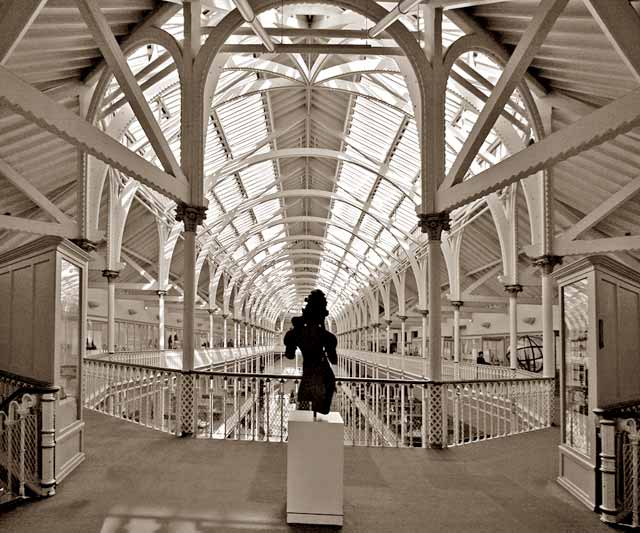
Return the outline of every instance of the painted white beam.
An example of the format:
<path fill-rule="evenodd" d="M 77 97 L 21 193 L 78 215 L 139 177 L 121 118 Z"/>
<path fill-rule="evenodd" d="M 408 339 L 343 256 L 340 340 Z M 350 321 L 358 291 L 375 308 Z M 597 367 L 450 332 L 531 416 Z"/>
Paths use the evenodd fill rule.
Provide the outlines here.
<path fill-rule="evenodd" d="M 623 204 L 625 202 L 640 192 L 640 176 L 634 179 L 599 205 L 592 211 L 574 225 L 559 236 L 558 240 L 565 243 L 574 240 L 586 231 L 594 226 Z"/>
<path fill-rule="evenodd" d="M 48 131 L 96 157 L 127 175 L 136 179 L 153 189 L 174 200 L 188 202 L 189 198 L 189 190 L 186 181 L 177 179 L 128 149 L 123 145 L 65 107 L 52 100 L 5 68 L 0 66 L 0 102 Z"/>
<path fill-rule="evenodd" d="M 116 78 L 134 113 L 150 142 L 165 171 L 186 182 L 184 175 L 151 109 L 112 32 L 108 22 L 95 0 L 75 0 L 85 22 L 89 28 L 105 60 Z"/>
<path fill-rule="evenodd" d="M 256 35 L 263 43 L 265 48 L 272 53 L 274 52 L 274 44 L 270 36 L 266 33 L 264 28 L 259 20 L 256 16 L 251 6 L 247 0 L 232 0 L 237 9 L 244 19 L 251 27 Z"/>
<path fill-rule="evenodd" d="M 181 5 L 172 4 L 168 2 L 164 2 L 154 11 L 149 15 L 140 23 L 132 29 L 128 35 L 119 45 L 121 49 L 126 48 L 129 43 L 133 42 L 137 39 L 139 34 L 153 26 L 160 28 L 167 21 L 183 8 Z M 92 85 L 99 75 L 101 75 L 104 69 L 107 65 L 104 59 L 99 61 L 95 66 L 84 78 L 83 82 L 88 85 Z"/>
<path fill-rule="evenodd" d="M 446 10 L 457 9 L 492 4 L 501 3 L 506 0 L 424 0 L 424 3 L 433 7 L 440 7 Z"/>
<path fill-rule="evenodd" d="M 448 189 L 437 191 L 437 211 L 454 209 L 493 192 L 591 148 L 603 143 L 640 125 L 640 88 L 623 97 L 601 108 L 519 152 L 507 158 L 490 168 L 463 182 Z"/>
<path fill-rule="evenodd" d="M 633 236 L 617 237 L 566 242 L 555 240 L 553 248 L 554 254 L 562 256 L 584 255 L 608 253 L 620 252 L 634 250 L 640 250 L 640 236 Z"/>
<path fill-rule="evenodd" d="M 488 31 L 475 19 L 463 10 L 449 10 L 446 15 L 448 19 L 459 27 L 468 34 L 474 33 L 493 42 L 499 54 L 499 58 L 506 64 L 509 60 L 510 54 L 504 46 L 493 37 L 492 33 Z M 535 93 L 536 95 L 541 96 L 547 94 L 548 90 L 536 77 L 529 72 L 525 72 L 524 78 L 527 83 Z"/>
<path fill-rule="evenodd" d="M 622 59 L 632 72 L 636 80 L 640 82 L 640 16 L 631 5 L 629 0 L 583 0 L 586 6 L 600 27 Z"/>
<path fill-rule="evenodd" d="M 487 136 L 509 100 L 513 92 L 520 83 L 529 66 L 558 17 L 567 5 L 568 0 L 543 0 L 520 40 L 504 69 L 491 94 L 479 115 L 467 139 L 443 183 L 443 187 L 450 187 L 461 182 L 484 142 Z"/>
<path fill-rule="evenodd" d="M 72 225 L 76 223 L 68 216 L 64 213 L 42 193 L 25 178 L 6 162 L 0 159 L 0 173 L 18 189 L 22 192 L 37 205 L 60 223 L 64 225 Z"/>
<path fill-rule="evenodd" d="M 2 10 L 0 10 L 0 65 L 5 64 L 8 58 L 18 45 L 37 16 L 46 3 L 46 0 L 9 0 L 4 3 Z"/>
<path fill-rule="evenodd" d="M 499 264 L 492 268 L 487 272 L 481 276 L 462 291 L 461 299 L 465 300 L 478 288 L 483 285 L 489 280 L 498 276 L 498 274 L 501 270 L 502 266 L 503 265 Z"/>
<path fill-rule="evenodd" d="M 405 55 L 401 48 L 397 47 L 381 46 L 374 46 L 358 44 L 339 44 L 305 43 L 279 44 L 274 44 L 274 53 L 279 54 L 335 54 L 354 55 L 359 56 L 363 55 L 384 56 L 403 56 Z M 221 53 L 232 54 L 264 54 L 268 53 L 267 49 L 262 45 L 256 44 L 229 44 L 222 47 Z"/>
<path fill-rule="evenodd" d="M 6 215 L 0 215 L 0 230 L 19 231 L 33 234 L 58 236 L 70 239 L 80 238 L 80 230 L 78 225 L 74 223 L 68 224 L 58 224 L 49 222 L 45 222 L 26 218 L 15 217 Z"/>

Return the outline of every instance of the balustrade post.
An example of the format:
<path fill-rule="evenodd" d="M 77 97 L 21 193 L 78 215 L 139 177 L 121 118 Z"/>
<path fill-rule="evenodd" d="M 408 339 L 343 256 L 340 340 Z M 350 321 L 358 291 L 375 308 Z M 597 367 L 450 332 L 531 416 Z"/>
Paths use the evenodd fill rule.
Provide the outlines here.
<path fill-rule="evenodd" d="M 427 376 L 427 350 L 428 320 L 429 310 L 423 309 L 419 311 L 422 316 L 421 325 L 422 325 L 421 340 L 421 353 L 423 360 L 423 376 L 426 380 Z"/>
<path fill-rule="evenodd" d="M 227 320 L 228 316 L 227 314 L 223 314 L 222 316 L 223 320 L 223 348 L 227 349 L 228 341 L 228 324 Z"/>
<path fill-rule="evenodd" d="M 427 415 L 428 417 L 428 448 L 442 449 L 447 447 L 447 432 L 448 432 L 445 399 L 446 385 L 438 383 L 430 383 L 427 385 L 428 397 Z"/>
<path fill-rule="evenodd" d="M 517 294 L 523 290 L 522 285 L 518 284 L 512 284 L 508 285 L 505 285 L 504 290 L 509 293 L 509 324 L 510 346 L 510 368 L 515 371 L 518 367 L 517 350 L 517 342 L 518 338 L 517 329 Z"/>
<path fill-rule="evenodd" d="M 119 271 L 108 269 L 102 271 L 103 277 L 107 278 L 107 349 L 109 353 L 114 353 L 115 349 L 115 281 L 119 275 Z"/>
<path fill-rule="evenodd" d="M 390 342 L 391 344 L 390 337 L 390 326 L 392 322 L 392 320 L 389 319 L 385 320 L 386 324 L 386 352 L 388 356 L 390 353 Z"/>
<path fill-rule="evenodd" d="M 208 338 L 209 349 L 213 348 L 214 344 L 214 310 L 212 309 L 208 309 L 209 323 L 209 340 Z"/>
<path fill-rule="evenodd" d="M 41 418 L 40 439 L 40 463 L 41 467 L 40 486 L 43 496 L 51 496 L 55 494 L 56 483 L 55 476 L 55 415 L 56 397 L 58 389 L 54 388 L 49 392 L 42 394 L 40 400 L 40 414 Z"/>
<path fill-rule="evenodd" d="M 401 321 L 401 342 L 400 340 L 401 348 L 401 374 L 404 378 L 405 372 L 405 344 L 406 326 L 406 322 L 407 316 L 399 316 L 398 317 Z"/>
<path fill-rule="evenodd" d="M 155 292 L 158 296 L 158 346 L 160 350 L 165 350 L 165 297 L 167 294 L 167 290 L 159 290 Z"/>

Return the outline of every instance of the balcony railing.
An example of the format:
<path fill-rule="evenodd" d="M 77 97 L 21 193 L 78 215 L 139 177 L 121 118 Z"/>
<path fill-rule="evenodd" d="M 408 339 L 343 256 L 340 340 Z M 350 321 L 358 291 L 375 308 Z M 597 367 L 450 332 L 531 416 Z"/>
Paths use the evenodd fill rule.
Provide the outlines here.
<path fill-rule="evenodd" d="M 345 423 L 345 444 L 361 446 L 445 446 L 459 445 L 548 427 L 551 422 L 551 401 L 553 393 L 553 378 L 433 382 L 416 378 L 348 377 L 347 359 L 343 357 L 337 375 L 337 388 L 332 409 L 341 413 Z M 277 371 L 279 364 L 269 364 L 264 354 L 261 363 L 244 367 L 250 372 L 201 371 L 185 372 L 164 368 L 88 359 L 84 361 L 85 407 L 156 429 L 175 434 L 192 433 L 195 437 L 282 442 L 286 440 L 288 415 L 295 407 L 300 376 L 283 372 L 261 373 L 250 371 L 257 367 Z"/>
<path fill-rule="evenodd" d="M 442 360 L 442 379 L 447 380 L 474 380 L 487 379 L 496 380 L 520 378 L 528 379 L 540 377 L 538 374 L 520 369 L 484 364 L 460 363 Z M 390 354 L 358 350 L 339 349 L 339 353 L 345 357 L 374 364 L 381 369 L 403 373 L 408 376 L 424 378 L 429 373 L 429 361 L 421 357 L 409 356 L 403 357 L 397 354 Z"/>
<path fill-rule="evenodd" d="M 90 359 L 124 363 L 129 364 L 159 367 L 170 369 L 182 369 L 182 350 L 144 350 L 140 351 L 133 351 L 109 353 L 98 353 L 90 355 Z M 274 348 L 265 346 L 255 346 L 253 347 L 230 348 L 198 349 L 194 351 L 194 368 L 199 369 L 204 369 L 243 359 L 252 358 L 259 354 L 272 353 Z"/>
<path fill-rule="evenodd" d="M 55 455 L 55 408 L 58 389 L 41 382 L 0 371 L 0 496 L 9 494 L 22 499 L 28 495 L 47 496 L 55 493 L 54 459 Z"/>

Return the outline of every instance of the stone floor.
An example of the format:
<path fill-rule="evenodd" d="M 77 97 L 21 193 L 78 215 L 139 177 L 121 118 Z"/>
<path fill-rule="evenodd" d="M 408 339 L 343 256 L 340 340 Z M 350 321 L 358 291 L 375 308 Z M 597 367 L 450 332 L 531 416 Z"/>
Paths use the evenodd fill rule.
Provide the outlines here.
<path fill-rule="evenodd" d="M 54 497 L 24 505 L 0 516 L 0 532 L 27 533 L 42 531 L 53 533 L 171 533 L 283 531 L 300 532 L 327 531 L 331 528 L 287 526 L 285 518 L 286 482 L 286 445 L 261 443 L 180 439 L 97 413 L 85 412 L 87 460 L 62 483 Z M 612 531 L 598 520 L 598 515 L 585 509 L 556 484 L 558 429 L 551 429 L 444 451 L 415 449 L 345 448 L 344 532 L 470 532 L 567 533 Z"/>

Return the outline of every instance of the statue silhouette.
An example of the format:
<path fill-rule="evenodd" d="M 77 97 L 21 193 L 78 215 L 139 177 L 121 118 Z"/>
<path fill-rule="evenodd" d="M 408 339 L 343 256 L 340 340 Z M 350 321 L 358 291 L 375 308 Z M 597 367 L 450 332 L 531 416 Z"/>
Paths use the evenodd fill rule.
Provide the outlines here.
<path fill-rule="evenodd" d="M 284 336 L 285 354 L 288 359 L 294 359 L 296 348 L 301 350 L 303 357 L 303 375 L 298 391 L 298 409 L 313 410 L 315 419 L 316 413 L 328 414 L 335 389 L 335 377 L 329 363 L 337 364 L 337 337 L 325 329 L 324 320 L 328 314 L 326 298 L 321 290 L 313 290 L 305 300 L 307 302 L 301 317 L 292 317 L 292 328 Z"/>

